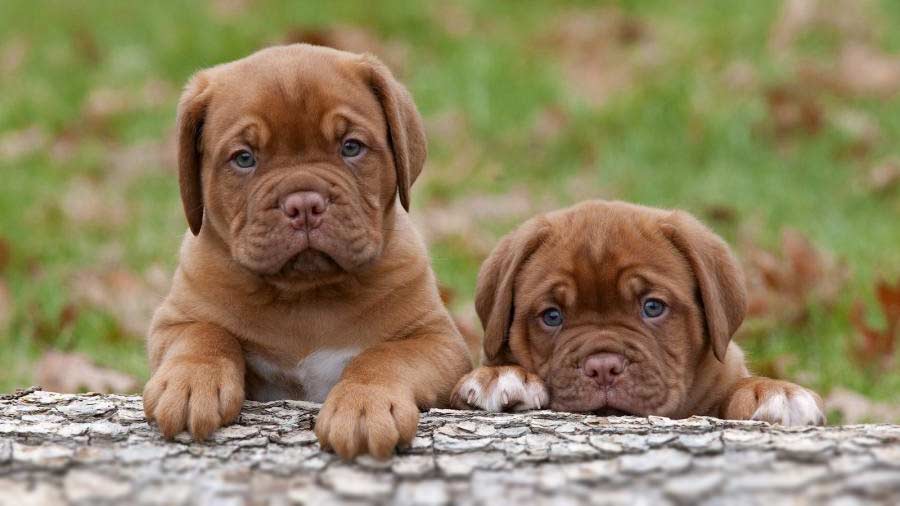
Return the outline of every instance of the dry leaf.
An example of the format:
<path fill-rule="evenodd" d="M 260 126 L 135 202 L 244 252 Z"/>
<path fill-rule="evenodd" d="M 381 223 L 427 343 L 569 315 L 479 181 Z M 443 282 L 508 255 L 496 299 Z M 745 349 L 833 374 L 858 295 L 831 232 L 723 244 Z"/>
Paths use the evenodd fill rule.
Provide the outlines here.
<path fill-rule="evenodd" d="M 13 315 L 13 300 L 11 292 L 4 280 L 0 278 L 0 335 L 5 335 L 5 331 L 10 323 Z"/>
<path fill-rule="evenodd" d="M 740 248 L 744 261 L 748 287 L 748 316 L 778 322 L 793 324 L 804 322 L 808 316 L 810 305 L 819 304 L 829 307 L 836 302 L 849 277 L 849 272 L 844 262 L 836 260 L 833 256 L 818 248 L 799 231 L 787 228 L 782 233 L 781 252 L 772 252 L 759 248 L 752 240 L 744 239 Z"/>
<path fill-rule="evenodd" d="M 83 120 L 91 124 L 100 124 L 112 116 L 125 113 L 164 106 L 172 102 L 177 91 L 170 83 L 157 79 L 149 79 L 139 88 L 117 88 L 99 87 L 92 90 L 85 101 L 82 112 Z"/>
<path fill-rule="evenodd" d="M 60 207 L 66 217 L 73 222 L 80 225 L 85 224 L 118 226 L 127 222 L 129 207 L 121 192 L 102 187 L 97 183 L 81 177 L 76 177 L 69 184 L 60 201 Z"/>
<path fill-rule="evenodd" d="M 212 0 L 209 5 L 214 15 L 221 18 L 234 18 L 244 14 L 253 4 L 253 0 Z"/>
<path fill-rule="evenodd" d="M 41 150 L 45 145 L 47 141 L 47 135 L 39 126 L 32 126 L 24 129 L 7 132 L 0 136 L 0 156 L 14 159 L 26 156 Z"/>
<path fill-rule="evenodd" d="M 872 192 L 886 193 L 900 186 L 900 160 L 896 159 L 890 159 L 876 165 L 868 172 L 866 179 L 866 185 Z"/>
<path fill-rule="evenodd" d="M 861 337 L 856 340 L 853 350 L 855 358 L 863 365 L 874 365 L 884 368 L 890 366 L 894 357 L 900 332 L 900 279 L 894 286 L 883 280 L 880 280 L 876 285 L 876 297 L 885 322 L 885 329 L 877 329 L 868 325 L 864 318 L 864 307 L 861 301 L 856 301 L 850 313 L 850 321 Z"/>
<path fill-rule="evenodd" d="M 571 11 L 559 17 L 548 34 L 540 39 L 538 50 L 550 52 L 552 57 L 561 62 L 566 82 L 575 93 L 596 106 L 605 103 L 610 96 L 628 88 L 645 73 L 659 65 L 662 59 L 659 45 L 652 36 L 648 26 L 639 19 L 615 7 Z"/>
<path fill-rule="evenodd" d="M 777 139 L 782 140 L 798 133 L 814 134 L 820 131 L 823 123 L 824 113 L 822 108 L 810 93 L 801 91 L 795 87 L 787 86 L 775 86 L 765 91 L 771 129 Z"/>
<path fill-rule="evenodd" d="M 149 269 L 143 277 L 123 269 L 115 269 L 103 272 L 99 271 L 86 271 L 76 274 L 71 284 L 71 288 L 74 300 L 83 301 L 103 309 L 112 315 L 127 334 L 133 337 L 141 337 L 146 335 L 153 313 L 164 297 L 169 281 L 169 275 L 159 265 Z"/>
<path fill-rule="evenodd" d="M 835 72 L 832 78 L 832 83 L 840 91 L 854 96 L 882 98 L 887 99 L 895 96 L 900 90 L 900 55 L 891 55 L 870 46 L 854 43 L 846 46 L 841 53 Z"/>
<path fill-rule="evenodd" d="M 136 379 L 124 373 L 95 365 L 86 355 L 79 353 L 67 353 L 51 350 L 44 354 L 35 366 L 35 380 L 43 388 L 47 390 L 66 393 L 93 392 L 106 393 L 135 393 L 140 385 Z"/>
<path fill-rule="evenodd" d="M 409 47 L 396 41 L 385 40 L 369 30 L 361 27 L 346 25 L 336 25 L 324 28 L 298 27 L 289 30 L 283 40 L 284 43 L 305 43 L 333 48 L 356 53 L 371 53 L 381 58 L 396 75 L 403 75 L 409 58 Z"/>
<path fill-rule="evenodd" d="M 874 401 L 856 392 L 840 387 L 833 389 L 824 401 L 827 411 L 837 411 L 841 416 L 841 423 L 846 424 L 873 423 L 900 423 L 900 406 L 895 403 L 883 403 Z"/>
<path fill-rule="evenodd" d="M 538 212 L 553 208 L 555 203 L 548 201 L 536 201 L 525 189 L 514 189 L 503 194 L 475 194 L 464 197 L 445 205 L 435 204 L 423 209 L 414 216 L 418 230 L 422 231 L 427 241 L 431 243 L 450 237 L 462 238 L 473 253 L 479 256 L 485 256 L 492 250 L 497 238 L 483 227 L 484 222 L 519 222 Z"/>
<path fill-rule="evenodd" d="M 872 24 L 870 0 L 786 0 L 772 27 L 769 38 L 769 47 L 778 57 L 787 54 L 801 36 L 814 29 L 825 29 L 839 35 L 846 40 L 867 40 L 870 36 Z"/>
<path fill-rule="evenodd" d="M 557 104 L 542 108 L 536 115 L 531 130 L 532 145 L 545 146 L 547 142 L 557 138 L 560 134 L 570 124 L 570 118 L 568 112 Z"/>
<path fill-rule="evenodd" d="M 9 241 L 5 237 L 0 236 L 0 275 L 4 272 L 9 265 L 12 255 L 12 249 Z"/>

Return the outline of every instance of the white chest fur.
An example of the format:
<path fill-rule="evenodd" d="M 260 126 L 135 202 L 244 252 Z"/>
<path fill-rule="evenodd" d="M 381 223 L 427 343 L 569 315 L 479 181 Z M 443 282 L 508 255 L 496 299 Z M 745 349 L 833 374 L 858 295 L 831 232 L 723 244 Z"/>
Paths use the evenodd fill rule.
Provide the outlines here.
<path fill-rule="evenodd" d="M 292 368 L 283 368 L 255 354 L 247 354 L 247 365 L 266 383 L 250 393 L 252 399 L 264 401 L 296 398 L 292 392 L 299 390 L 303 392 L 302 401 L 323 402 L 331 389 L 337 382 L 348 362 L 359 353 L 360 348 L 324 348 L 311 353 Z"/>

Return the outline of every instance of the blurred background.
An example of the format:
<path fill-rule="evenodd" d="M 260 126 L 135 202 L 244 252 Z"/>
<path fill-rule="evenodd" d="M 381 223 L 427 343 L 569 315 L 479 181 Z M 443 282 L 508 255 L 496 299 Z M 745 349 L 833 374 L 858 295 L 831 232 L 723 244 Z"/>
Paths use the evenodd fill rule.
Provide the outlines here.
<path fill-rule="evenodd" d="M 308 42 L 379 55 L 410 88 L 427 122 L 431 156 L 415 189 L 412 216 L 427 239 L 447 300 L 463 327 L 480 329 L 471 304 L 477 267 L 501 235 L 533 214 L 590 198 L 614 198 L 692 211 L 729 240 L 743 262 L 751 287 L 751 315 L 737 337 L 758 373 L 797 381 L 819 390 L 828 401 L 830 422 L 900 421 L 900 364 L 896 352 L 900 323 L 900 51 L 900 3 L 893 0 L 756 0 L 749 2 L 638 0 L 615 2 L 503 2 L 472 0 L 455 2 L 238 0 L 129 2 L 3 1 L 0 8 L 0 267 L 0 392 L 37 383 L 54 390 L 138 392 L 147 376 L 143 339 L 152 312 L 166 292 L 186 225 L 178 198 L 173 127 L 178 90 L 194 71 L 279 43 Z"/>

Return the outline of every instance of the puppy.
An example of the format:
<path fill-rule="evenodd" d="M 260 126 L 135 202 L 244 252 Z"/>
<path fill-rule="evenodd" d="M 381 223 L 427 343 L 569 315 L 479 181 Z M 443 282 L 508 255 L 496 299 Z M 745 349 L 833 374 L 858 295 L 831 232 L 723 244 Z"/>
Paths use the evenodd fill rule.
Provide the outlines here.
<path fill-rule="evenodd" d="M 749 375 L 741 349 L 730 340 L 745 316 L 746 291 L 741 271 L 726 243 L 689 214 L 681 211 L 667 211 L 618 202 L 591 201 L 533 218 L 503 239 L 480 269 L 475 306 L 484 328 L 485 365 L 459 380 L 450 403 L 456 408 L 477 408 L 492 411 L 550 408 L 555 410 L 604 414 L 659 415 L 677 418 L 704 414 L 729 419 L 752 419 L 787 425 L 824 424 L 823 406 L 819 395 L 792 383 Z"/>
<path fill-rule="evenodd" d="M 420 409 L 447 404 L 454 383 L 472 367 L 466 345 L 441 302 L 424 244 L 408 218 L 410 188 L 423 168 L 427 150 L 422 121 L 408 92 L 376 58 L 300 44 L 265 49 L 248 57 L 199 72 L 189 82 L 181 98 L 177 114 L 179 177 L 182 201 L 191 233 L 185 236 L 171 290 L 155 315 L 147 344 L 152 375 L 144 390 L 145 413 L 169 439 L 186 428 L 198 441 L 238 416 L 243 400 L 300 399 L 324 403 L 314 427 L 321 445 L 348 459 L 362 452 L 386 458 L 398 444 L 409 443 L 415 434 Z"/>

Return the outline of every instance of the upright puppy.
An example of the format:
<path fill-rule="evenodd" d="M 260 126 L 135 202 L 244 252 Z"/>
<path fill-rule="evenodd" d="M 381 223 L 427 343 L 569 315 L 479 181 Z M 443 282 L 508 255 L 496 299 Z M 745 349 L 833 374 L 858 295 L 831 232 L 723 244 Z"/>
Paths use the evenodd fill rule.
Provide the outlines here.
<path fill-rule="evenodd" d="M 414 437 L 420 409 L 447 404 L 454 383 L 472 367 L 466 345 L 442 304 L 423 243 L 407 215 L 410 188 L 424 166 L 426 147 L 422 121 L 408 93 L 375 58 L 302 44 L 265 49 L 243 59 L 201 71 L 188 82 L 178 109 L 179 180 L 184 208 L 192 234 L 186 234 L 171 291 L 154 316 L 148 344 L 152 376 L 144 390 L 145 412 L 168 438 L 187 428 L 197 440 L 235 419 L 244 400 L 301 399 L 325 403 L 314 427 L 321 444 L 346 458 L 366 452 L 382 458 Z"/>
<path fill-rule="evenodd" d="M 660 210 L 619 202 L 591 201 L 533 218 L 502 240 L 482 267 L 477 285 L 476 309 L 484 327 L 485 365 L 459 380 L 451 403 L 458 408 L 473 407 L 492 411 L 534 409 L 548 406 L 554 410 L 608 414 L 659 415 L 678 418 L 706 414 L 729 419 L 754 419 L 787 425 L 824 424 L 821 399 L 808 389 L 786 382 L 749 375 L 741 349 L 730 340 L 745 316 L 746 292 L 742 273 L 726 243 L 686 212 Z"/>

